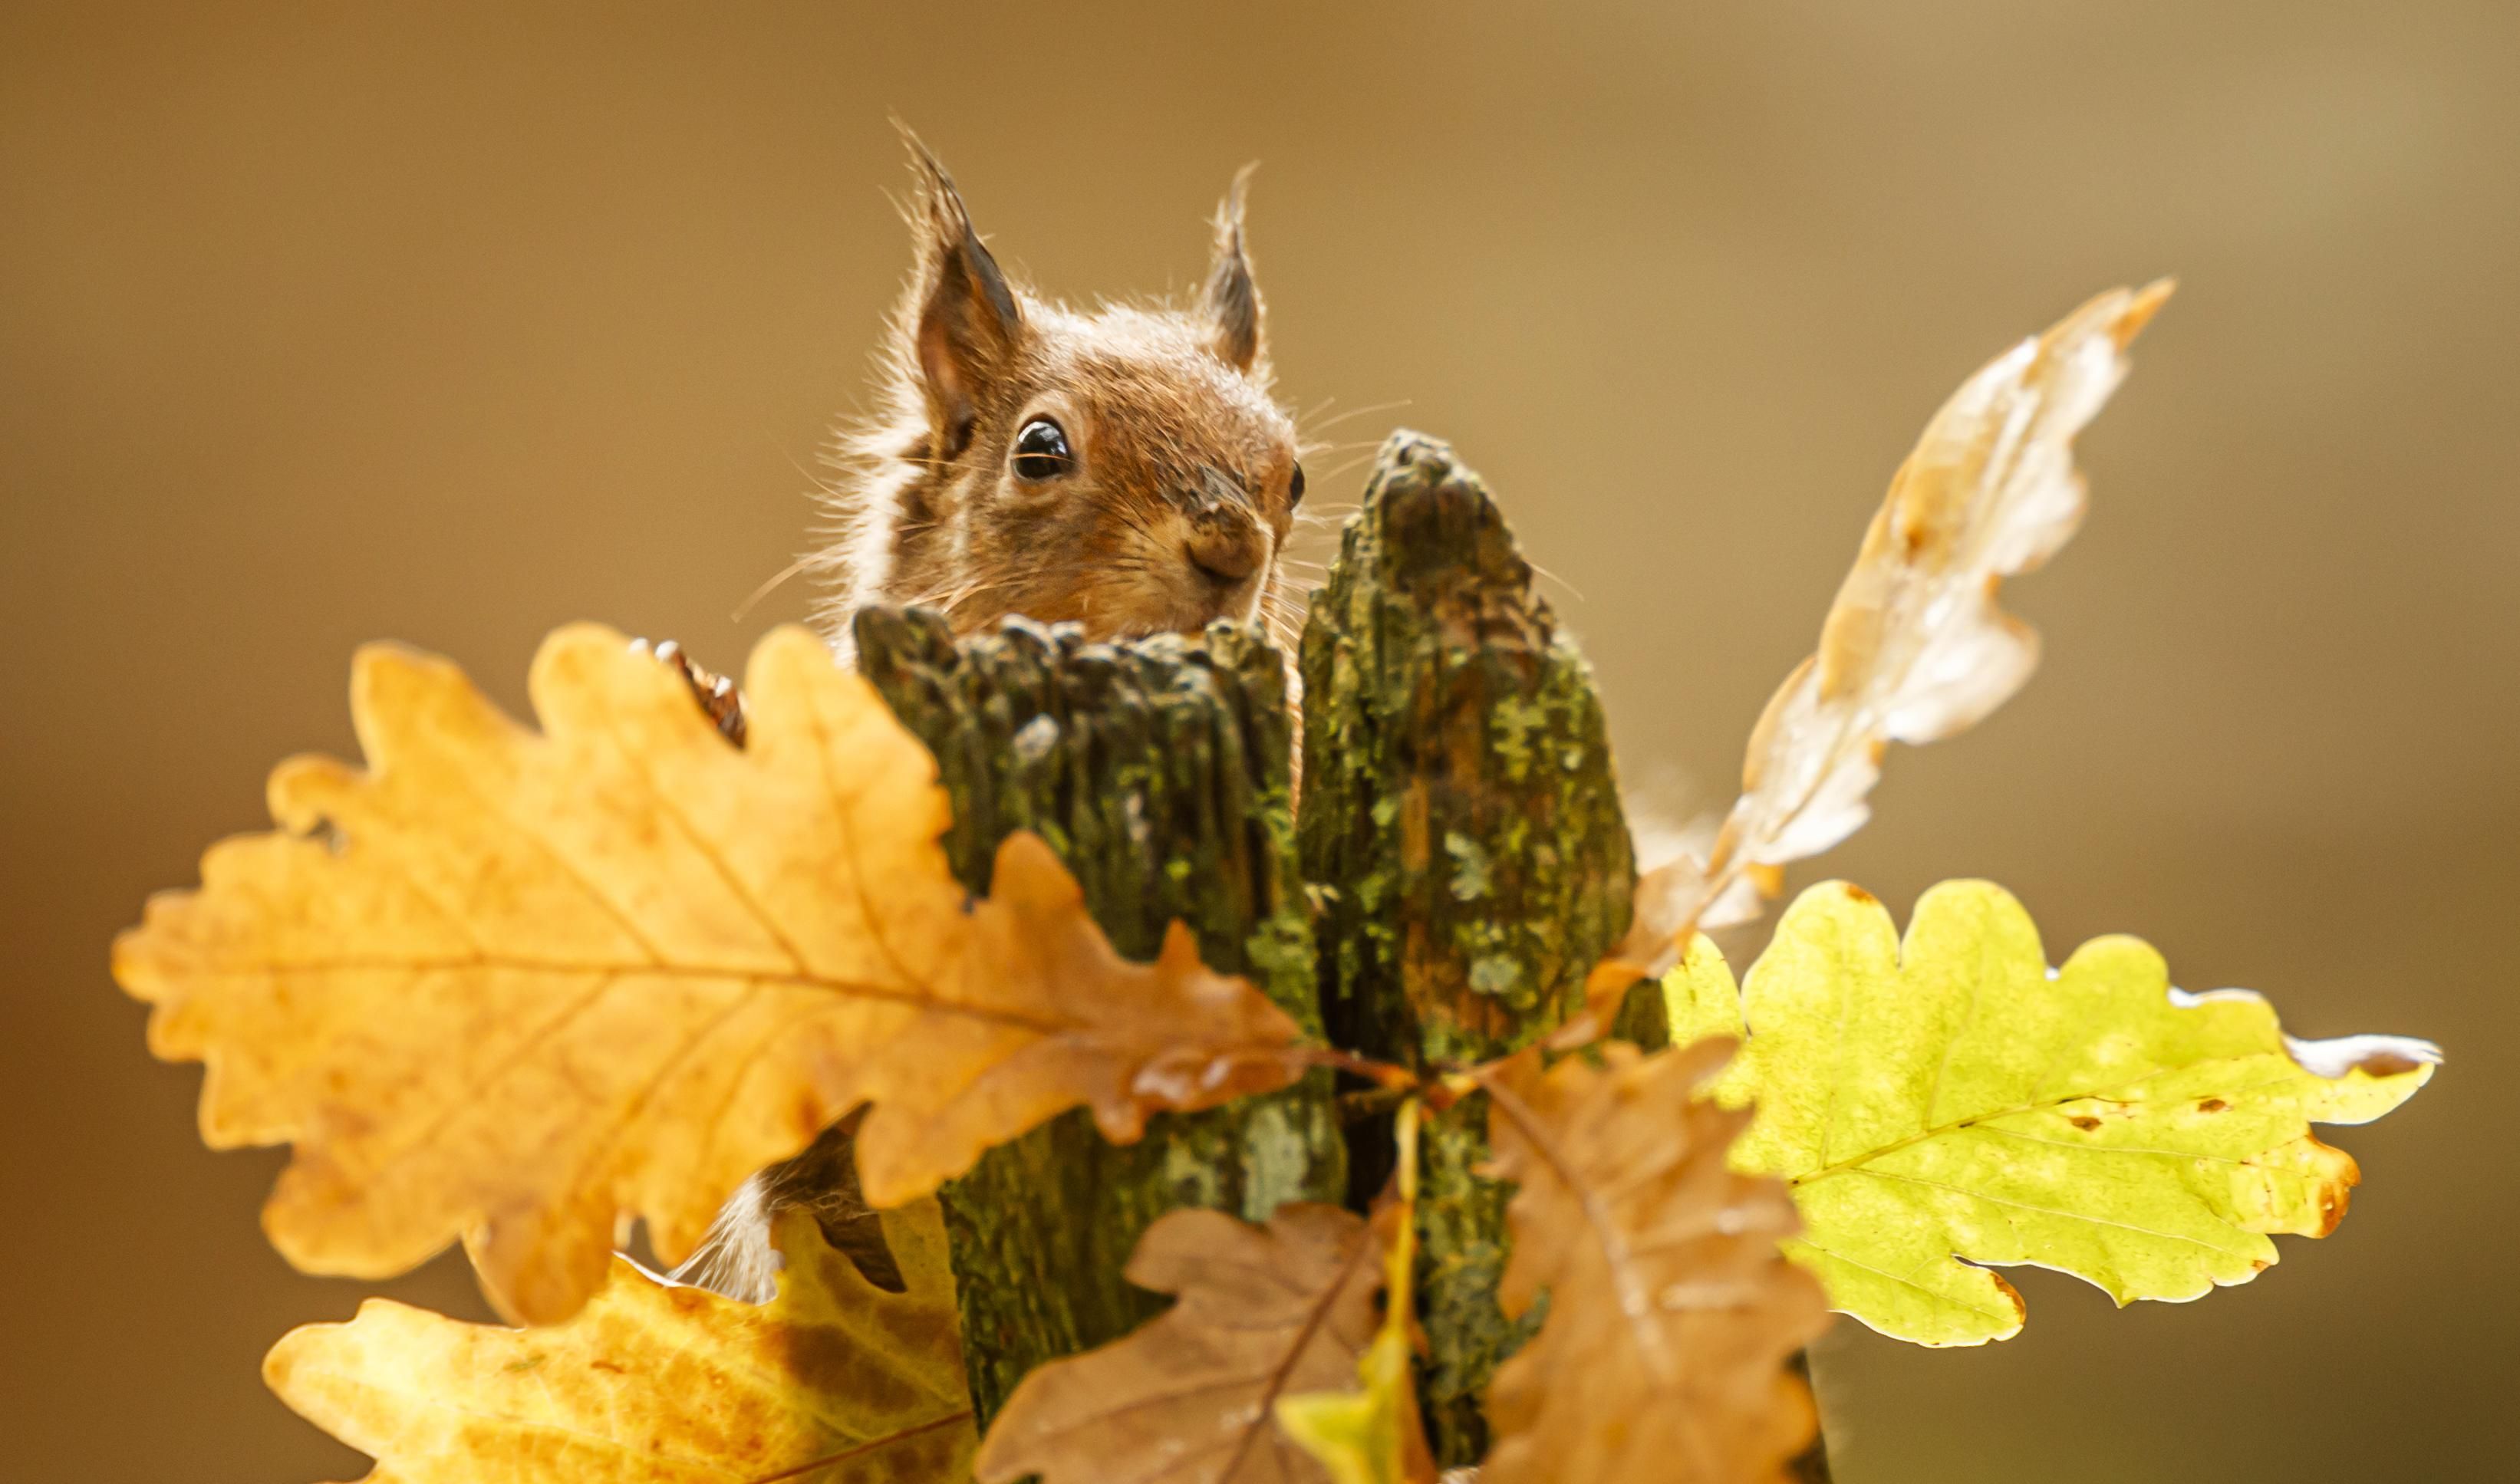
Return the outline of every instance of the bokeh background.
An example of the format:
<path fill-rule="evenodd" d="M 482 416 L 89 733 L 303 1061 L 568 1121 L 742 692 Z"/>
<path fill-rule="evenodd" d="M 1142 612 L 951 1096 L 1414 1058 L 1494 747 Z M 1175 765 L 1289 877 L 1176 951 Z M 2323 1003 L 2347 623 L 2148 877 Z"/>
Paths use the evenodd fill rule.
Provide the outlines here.
<path fill-rule="evenodd" d="M 2368 1174 L 2351 1220 L 2247 1287 L 2120 1313 L 2079 1282 L 2027 1272 L 2028 1331 L 1977 1351 L 1915 1351 L 1843 1325 L 1822 1354 L 1822 1393 L 1849 1483 L 2498 1477 L 2509 1465 L 2520 1082 L 2514 988 L 2520 534 L 2520 10 L 2502 0 L 1975 3 L 735 6 L 123 7 L 16 2 L 0 14 L 0 1474 L 31 1480 L 351 1478 L 362 1465 L 264 1395 L 257 1358 L 292 1324 L 347 1316 L 361 1286 L 291 1274 L 255 1229 L 281 1152 L 206 1153 L 192 1131 L 199 1068 L 152 1063 L 105 951 L 150 889 L 189 884 L 207 841 L 262 825 L 261 777 L 286 753 L 351 749 L 343 688 L 353 646 L 391 636 L 453 654 L 512 706 L 538 637 L 578 616 L 681 640 L 722 665 L 809 601 L 798 582 L 729 617 L 808 541 L 810 470 L 905 263 L 895 110 L 943 152 L 1004 258 L 1052 291 L 1086 296 L 1194 285 L 1206 213 L 1236 165 L 1261 158 L 1251 229 L 1285 394 L 1368 442 L 1401 421 L 1449 436 L 1491 477 L 1601 674 L 1626 773 L 1684 804 L 1717 805 L 1765 695 L 1802 652 L 1887 475 L 1940 397 L 1984 359 L 2104 286 L 2175 271 L 2184 285 L 2084 450 L 2095 506 L 2077 544 L 2010 596 L 2048 636 L 2048 665 L 2020 699 L 1964 740 L 1893 757 L 1874 826 L 1821 864 L 1906 906 L 1935 878 L 1982 874 L 2016 889 L 2062 952 L 2105 929 L 2146 933 L 2189 987 L 2262 987 L 2299 1034 L 2403 1031 L 2446 1043 L 2445 1075 L 2387 1124 L 2336 1133 Z M 453 1312 L 482 1312 L 456 1259 L 383 1287 Z M 1318 461 L 1317 501 L 1353 500 L 1358 476 Z"/>

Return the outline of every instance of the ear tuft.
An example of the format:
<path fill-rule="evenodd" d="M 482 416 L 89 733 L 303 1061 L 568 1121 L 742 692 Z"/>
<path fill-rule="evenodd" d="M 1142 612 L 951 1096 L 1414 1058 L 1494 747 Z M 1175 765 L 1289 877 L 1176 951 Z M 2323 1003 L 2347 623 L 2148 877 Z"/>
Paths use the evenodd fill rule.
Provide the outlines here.
<path fill-rule="evenodd" d="M 1212 267 L 1203 292 L 1201 312 L 1208 325 L 1208 348 L 1221 360 L 1238 372 L 1250 372 L 1262 357 L 1262 306 L 1243 243 L 1243 212 L 1248 184 L 1257 166 L 1255 161 L 1238 170 L 1216 217 Z"/>
<path fill-rule="evenodd" d="M 997 262 L 981 243 L 953 180 L 933 154 L 906 125 L 894 120 L 910 153 L 918 186 L 910 211 L 919 256 L 915 286 L 915 359 L 927 400 L 934 452 L 940 458 L 954 458 L 968 446 L 981 394 L 991 382 L 1005 374 L 1021 328 L 1020 308 Z"/>

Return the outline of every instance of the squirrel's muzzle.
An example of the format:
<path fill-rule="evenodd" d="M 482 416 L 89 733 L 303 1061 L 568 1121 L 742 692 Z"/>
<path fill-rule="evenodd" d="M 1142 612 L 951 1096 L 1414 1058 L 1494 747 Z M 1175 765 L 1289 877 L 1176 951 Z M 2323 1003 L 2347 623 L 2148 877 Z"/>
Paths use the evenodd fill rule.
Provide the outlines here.
<path fill-rule="evenodd" d="M 1237 584 L 1246 579 L 1261 568 L 1269 557 L 1267 536 L 1253 517 L 1238 506 L 1215 501 L 1191 514 L 1183 552 L 1190 562 L 1204 574 L 1222 584 Z"/>

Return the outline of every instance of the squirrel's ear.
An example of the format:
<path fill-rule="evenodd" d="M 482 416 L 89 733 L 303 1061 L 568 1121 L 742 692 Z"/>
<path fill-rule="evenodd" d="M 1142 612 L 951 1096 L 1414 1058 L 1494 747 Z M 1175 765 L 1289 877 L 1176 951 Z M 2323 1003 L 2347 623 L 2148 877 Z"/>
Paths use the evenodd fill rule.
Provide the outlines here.
<path fill-rule="evenodd" d="M 1249 372 L 1262 357 L 1262 305 L 1243 245 L 1243 208 L 1247 186 L 1256 164 L 1247 164 L 1238 171 L 1216 218 L 1212 267 L 1202 296 L 1202 315 L 1206 322 L 1208 347 L 1218 358 L 1238 372 Z"/>
<path fill-rule="evenodd" d="M 924 145 L 905 127 L 901 129 L 921 184 L 911 211 L 919 248 L 914 350 L 941 458 L 957 457 L 969 442 L 981 388 L 1006 370 L 1022 324 L 1018 305 L 995 260 L 980 242 L 951 177 Z"/>

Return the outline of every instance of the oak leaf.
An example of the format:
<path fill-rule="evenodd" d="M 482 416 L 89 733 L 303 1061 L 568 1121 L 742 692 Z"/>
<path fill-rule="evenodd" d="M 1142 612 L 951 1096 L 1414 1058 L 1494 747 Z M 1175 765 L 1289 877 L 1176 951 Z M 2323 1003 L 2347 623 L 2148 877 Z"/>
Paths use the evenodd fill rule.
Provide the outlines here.
<path fill-rule="evenodd" d="M 2167 280 L 2138 291 L 2111 290 L 1979 370 L 1937 413 L 1899 471 L 1824 620 L 1818 650 L 1790 674 L 1765 708 L 1746 748 L 1741 794 L 1711 843 L 1651 865 L 1637 886 L 1637 921 L 1625 954 L 1659 974 L 1691 929 L 1748 921 L 1779 887 L 1778 867 L 1825 851 L 1865 824 L 1886 743 L 1940 742 L 1976 724 L 2018 690 L 2039 660 L 2037 635 L 1995 603 L 2001 579 L 2037 568 L 2073 535 L 2085 508 L 2085 484 L 2072 460 L 2071 440 L 2096 414 L 2127 372 L 2126 348 L 2171 292 Z M 1634 972 L 1599 980 L 1601 994 L 1623 992 Z"/>
<path fill-rule="evenodd" d="M 1436 1477 L 1417 1409 L 1413 1349 L 1402 1310 L 1392 1310 L 1357 1363 L 1357 1390 L 1302 1393 L 1280 1398 L 1274 1411 L 1279 1427 L 1322 1464 L 1332 1484 L 1431 1484 Z"/>
<path fill-rule="evenodd" d="M 1043 1484 L 1102 1484 L 1105 1480 L 1159 1475 L 1169 1484 L 1313 1484 L 1329 1479 L 1323 1466 L 1275 1426 L 1273 1404 L 1283 1395 L 1348 1387 L 1376 1327 L 1373 1298 L 1382 1277 L 1366 1220 L 1336 1207 L 1289 1202 L 1259 1228 L 1211 1209 L 1176 1209 L 1148 1228 L 1124 1273 L 1132 1284 L 1179 1296 L 1174 1306 L 1117 1342 L 1036 1369 L 1019 1383 L 985 1438 L 974 1471 L 983 1484 L 1038 1474 Z"/>
<path fill-rule="evenodd" d="M 976 1436 L 965 1384 L 954 1285 L 936 1203 L 924 1200 L 881 1218 L 907 1291 L 891 1293 L 869 1282 L 801 1211 L 785 1215 L 776 1236 L 787 1265 L 774 1299 L 758 1306 L 657 1279 L 621 1256 L 583 1311 L 560 1326 L 522 1330 L 468 1324 L 385 1300 L 369 1300 L 351 1323 L 302 1327 L 282 1339 L 264 1362 L 267 1384 L 299 1414 L 379 1462 L 370 1484 L 731 1484 L 738 1480 L 809 1479 L 815 1484 L 940 1484 L 967 1479 Z"/>
<path fill-rule="evenodd" d="M 1679 963 L 1663 975 L 1660 985 L 1664 1004 L 1669 1044 L 1683 1047 L 1708 1037 L 1741 1038 L 1744 1033 L 1740 990 L 1719 947 L 1706 935 L 1692 935 Z"/>
<path fill-rule="evenodd" d="M 1756 1101 L 1757 1118 L 1733 1151 L 1734 1168 L 1786 1180 L 1805 1226 L 1785 1250 L 1823 1280 L 1833 1305 L 1883 1333 L 1931 1345 L 1975 1344 L 2017 1333 L 2025 1313 L 2018 1293 L 1987 1266 L 2032 1264 L 2081 1276 L 2118 1300 L 2185 1299 L 2251 1279 L 2278 1258 L 2270 1234 L 2323 1236 L 2341 1219 L 2359 1173 L 2352 1157 L 2311 1136 L 2310 1123 L 2366 1123 L 2402 1103 L 2431 1077 L 2439 1053 L 2427 1043 L 2383 1035 L 2306 1043 L 2283 1036 L 2267 1002 L 2238 989 L 2191 995 L 2171 988 L 2163 959 L 2141 940 L 2116 935 L 2087 942 L 2051 974 L 2037 930 L 2017 900 L 1989 882 L 1957 880 L 1925 893 L 1901 943 L 1887 910 L 1860 888 L 1825 882 L 1800 895 L 1744 982 L 1745 1049 L 1714 1091 L 1730 1106 Z"/>
<path fill-rule="evenodd" d="M 1274 1407 L 1279 1427 L 1323 1464 L 1333 1484 L 1432 1484 L 1437 1475 L 1418 1411 L 1413 1359 L 1417 1339 L 1414 1288 L 1419 1103 L 1406 1102 L 1395 1119 L 1396 1192 L 1373 1213 L 1372 1232 L 1382 1250 L 1383 1320 L 1357 1364 L 1358 1389 L 1351 1391 L 1308 1392 L 1281 1396 Z"/>
<path fill-rule="evenodd" d="M 501 1312 L 536 1324 L 566 1318 L 603 1278 L 618 1227 L 640 1214 L 666 1262 L 688 1255 L 732 1189 L 863 1102 L 858 1156 L 867 1199 L 883 1207 L 925 1194 L 995 1144 L 1082 1102 L 1111 1139 L 1135 1139 L 1149 1109 L 1204 1107 L 1289 1082 L 1296 1024 L 1244 981 L 1207 972 L 1179 923 L 1152 967 L 1120 961 L 1084 912 L 1079 889 L 1040 839 L 1015 834 L 1001 847 L 991 898 L 968 908 L 938 842 L 950 810 L 928 755 L 871 688 L 801 629 L 774 632 L 754 652 L 745 680 L 749 741 L 739 750 L 694 703 L 682 679 L 604 628 L 576 625 L 548 639 L 530 676 L 541 734 L 505 718 L 448 662 L 384 646 L 360 652 L 351 697 L 368 770 L 319 758 L 284 763 L 269 785 L 278 832 L 228 840 L 207 853 L 200 891 L 161 894 L 114 951 L 119 981 L 153 1003 L 152 1050 L 207 1063 L 201 1124 L 213 1147 L 294 1142 L 297 1153 L 265 1211 L 265 1229 L 289 1260 L 308 1271 L 379 1278 L 413 1267 L 461 1234 Z"/>
<path fill-rule="evenodd" d="M 1725 1152 L 1751 1116 L 1693 1096 L 1732 1051 L 1732 1041 L 1714 1039 L 1650 1056 L 1619 1041 L 1599 1046 L 1600 1065 L 1571 1057 L 1544 1072 L 1537 1047 L 1486 1073 L 1494 1175 L 1520 1185 L 1507 1211 L 1512 1246 L 1498 1297 L 1508 1316 L 1520 1316 L 1547 1290 L 1548 1316 L 1533 1338 L 1497 1370 L 1487 1400 L 1496 1441 L 1478 1476 L 1482 1484 L 1620 1484 L 1644 1478 L 1735 1484 L 1785 1479 L 1785 1464 L 1812 1437 L 1817 1419 L 1807 1386 L 1786 1363 L 1828 1323 L 1821 1287 L 1780 1256 L 1778 1240 L 1797 1228 L 1792 1203 L 1779 1182 L 1729 1171 Z"/>

